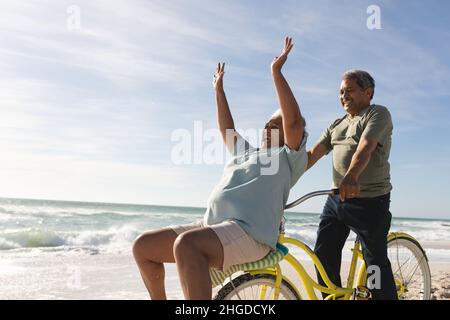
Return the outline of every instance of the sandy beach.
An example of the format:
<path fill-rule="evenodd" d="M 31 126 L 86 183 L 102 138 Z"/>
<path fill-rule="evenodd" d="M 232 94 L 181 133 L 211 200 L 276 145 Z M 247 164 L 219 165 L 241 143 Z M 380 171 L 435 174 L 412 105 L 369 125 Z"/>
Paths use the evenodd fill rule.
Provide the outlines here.
<path fill-rule="evenodd" d="M 148 299 L 148 296 L 132 257 L 129 253 L 113 254 L 90 254 L 80 250 L 74 250 L 58 252 L 33 249 L 32 251 L 28 250 L 0 253 L 0 299 L 80 299 L 84 300 L 105 299 Z M 450 299 L 450 262 L 434 262 L 430 261 L 430 265 L 432 276 L 432 299 Z M 178 276 L 175 264 L 166 264 L 166 286 L 168 299 L 184 299 L 178 280 Z M 308 261 L 302 261 L 310 274 L 315 275 L 312 263 Z M 342 278 L 345 282 L 348 262 L 343 262 Z M 283 267 L 284 271 L 295 280 L 294 272 Z"/>

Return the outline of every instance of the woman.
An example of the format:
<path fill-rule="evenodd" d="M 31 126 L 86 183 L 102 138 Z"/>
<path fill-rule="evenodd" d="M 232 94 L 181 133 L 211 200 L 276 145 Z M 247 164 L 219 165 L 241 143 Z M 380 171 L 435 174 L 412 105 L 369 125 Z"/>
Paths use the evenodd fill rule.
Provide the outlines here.
<path fill-rule="evenodd" d="M 225 167 L 223 176 L 208 200 L 208 207 L 203 220 L 189 225 L 173 226 L 159 230 L 147 232 L 138 237 L 133 246 L 133 253 L 145 284 L 152 299 L 166 299 L 164 284 L 164 263 L 169 262 L 176 263 L 185 299 L 211 299 L 212 291 L 208 268 L 215 267 L 225 271 L 229 266 L 261 259 L 276 245 L 279 227 L 289 191 L 306 169 L 307 155 L 305 148 L 307 135 L 304 131 L 305 124 L 298 105 L 281 70 L 293 45 L 291 38 L 286 37 L 284 49 L 279 57 L 274 58 L 271 68 L 280 108 L 266 123 L 261 148 L 253 148 L 236 132 L 223 87 L 224 65 L 219 63 L 213 82 L 216 94 L 219 128 L 228 150 L 234 157 Z"/>

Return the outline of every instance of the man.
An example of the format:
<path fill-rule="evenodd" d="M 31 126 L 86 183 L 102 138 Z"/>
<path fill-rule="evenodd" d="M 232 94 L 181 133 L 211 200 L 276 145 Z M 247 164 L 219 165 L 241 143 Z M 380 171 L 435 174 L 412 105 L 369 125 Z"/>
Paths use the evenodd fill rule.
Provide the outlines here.
<path fill-rule="evenodd" d="M 314 251 L 322 262 L 327 273 L 334 284 L 341 286 L 340 271 L 342 250 L 351 229 L 360 237 L 364 259 L 367 267 L 373 266 L 372 270 L 380 270 L 380 284 L 371 290 L 373 299 L 398 299 L 390 263 L 387 254 L 387 237 L 392 216 L 389 210 L 391 189 L 389 157 L 393 125 L 389 111 L 385 107 L 371 104 L 374 93 L 375 83 L 370 74 L 360 70 L 347 71 L 343 76 L 340 89 L 340 101 L 347 115 L 332 123 L 324 132 L 317 143 L 308 153 L 308 168 L 312 167 L 321 157 L 333 150 L 333 188 L 339 188 L 339 195 L 328 197 L 322 213 Z M 319 283 L 324 284 L 318 272 Z"/>

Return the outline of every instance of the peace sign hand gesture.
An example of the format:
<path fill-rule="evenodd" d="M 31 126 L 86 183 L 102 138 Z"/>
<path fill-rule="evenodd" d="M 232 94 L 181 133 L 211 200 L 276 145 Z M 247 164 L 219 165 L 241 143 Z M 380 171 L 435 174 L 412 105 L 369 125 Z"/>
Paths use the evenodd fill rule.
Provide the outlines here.
<path fill-rule="evenodd" d="M 285 45 L 280 55 L 280 56 L 274 58 L 271 64 L 272 73 L 273 72 L 280 72 L 283 66 L 287 59 L 288 55 L 292 48 L 293 47 L 292 38 L 288 37 L 285 37 Z"/>
<path fill-rule="evenodd" d="M 213 85 L 216 90 L 223 90 L 223 77 L 225 72 L 224 71 L 224 67 L 225 63 L 220 64 L 219 62 L 215 73 L 213 79 Z"/>

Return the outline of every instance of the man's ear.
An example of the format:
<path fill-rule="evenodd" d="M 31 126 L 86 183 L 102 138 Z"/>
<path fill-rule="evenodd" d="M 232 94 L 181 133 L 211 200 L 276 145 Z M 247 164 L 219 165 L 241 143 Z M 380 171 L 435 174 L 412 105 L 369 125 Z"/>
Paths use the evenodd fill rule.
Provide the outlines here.
<path fill-rule="evenodd" d="M 374 89 L 373 87 L 369 87 L 364 90 L 366 95 L 368 96 L 370 100 L 373 98 L 374 93 Z"/>

